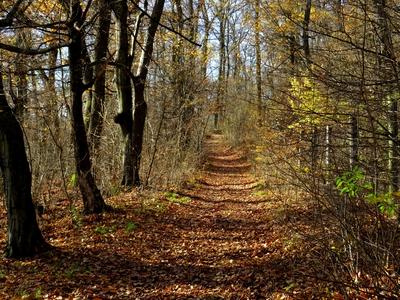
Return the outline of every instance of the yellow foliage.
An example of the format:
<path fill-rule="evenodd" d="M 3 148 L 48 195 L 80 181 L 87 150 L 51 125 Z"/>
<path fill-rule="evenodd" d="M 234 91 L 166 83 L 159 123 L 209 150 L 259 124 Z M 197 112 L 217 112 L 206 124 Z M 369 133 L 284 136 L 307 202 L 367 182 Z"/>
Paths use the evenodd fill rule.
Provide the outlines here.
<path fill-rule="evenodd" d="M 329 106 L 329 99 L 323 95 L 322 95 L 317 86 L 312 80 L 308 78 L 304 78 L 300 80 L 296 78 L 292 78 L 290 81 L 291 85 L 290 91 L 292 96 L 289 102 L 291 107 L 295 113 L 298 118 L 298 121 L 290 125 L 289 124 L 289 128 L 294 128 L 301 127 L 301 125 L 308 125 L 317 126 L 322 122 L 323 118 L 323 114 L 327 112 Z"/>
<path fill-rule="evenodd" d="M 52 1 L 41 0 L 37 1 L 33 1 L 31 5 L 29 7 L 27 11 L 30 15 L 40 15 L 48 17 L 55 16 L 57 16 L 63 9 L 60 3 L 60 1 Z"/>

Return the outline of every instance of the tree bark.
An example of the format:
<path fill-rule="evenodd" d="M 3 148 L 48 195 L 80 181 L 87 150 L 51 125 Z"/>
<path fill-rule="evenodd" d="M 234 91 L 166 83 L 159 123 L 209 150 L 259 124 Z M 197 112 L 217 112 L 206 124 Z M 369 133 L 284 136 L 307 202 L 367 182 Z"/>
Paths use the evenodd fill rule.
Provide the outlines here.
<path fill-rule="evenodd" d="M 128 16 L 128 11 L 127 0 L 115 3 L 113 9 L 116 20 L 117 40 L 117 47 L 118 51 L 116 61 L 117 65 L 116 72 L 116 82 L 119 106 L 118 114 L 115 116 L 114 121 L 120 126 L 123 139 L 123 145 L 124 149 L 123 154 L 123 171 L 121 184 L 124 186 L 129 187 L 133 186 L 135 180 L 134 179 L 135 161 L 133 151 L 134 144 L 133 143 L 133 105 L 132 86 L 130 74 L 131 70 L 131 60 L 129 56 L 129 49 L 128 26 L 127 22 Z"/>
<path fill-rule="evenodd" d="M 139 177 L 144 131 L 147 112 L 147 105 L 145 99 L 145 87 L 147 78 L 148 70 L 150 64 L 153 51 L 155 35 L 163 12 L 165 0 L 157 0 L 154 5 L 151 15 L 149 27 L 148 27 L 140 60 L 137 71 L 134 77 L 135 103 L 135 107 L 133 125 L 133 158 L 134 164 L 133 177 L 135 186 L 140 186 L 141 184 L 140 175 Z"/>
<path fill-rule="evenodd" d="M 256 62 L 256 73 L 257 95 L 257 99 L 258 121 L 258 125 L 261 126 L 264 122 L 264 115 L 262 99 L 262 85 L 261 62 L 261 43 L 260 38 L 261 24 L 260 19 L 261 1 L 257 0 L 255 10 L 255 40 Z"/>
<path fill-rule="evenodd" d="M 312 0 L 306 0 L 306 5 L 304 14 L 303 27 L 303 32 L 302 36 L 303 40 L 303 48 L 305 60 L 305 66 L 308 71 L 311 63 L 311 54 L 309 42 L 309 27 L 310 19 L 312 4 Z M 318 155 L 318 147 L 319 131 L 316 125 L 313 125 L 312 131 L 311 144 L 311 169 L 313 172 L 316 170 Z"/>
<path fill-rule="evenodd" d="M 303 26 L 303 46 L 304 54 L 306 62 L 306 67 L 308 68 L 311 62 L 310 60 L 311 56 L 310 50 L 309 39 L 309 25 L 310 21 L 311 11 L 312 0 L 306 0 L 306 4 L 304 16 Z"/>
<path fill-rule="evenodd" d="M 111 19 L 111 11 L 107 0 L 101 0 L 99 3 L 99 18 L 96 32 L 95 53 L 95 63 L 94 72 L 95 80 L 93 90 L 93 96 L 91 105 L 90 118 L 88 130 L 89 144 L 92 151 L 92 156 L 97 154 L 100 144 L 100 139 L 103 131 L 104 115 L 104 110 L 106 94 L 106 61 L 109 39 L 109 34 Z"/>
<path fill-rule="evenodd" d="M 350 117 L 351 128 L 350 147 L 350 165 L 352 168 L 356 166 L 358 162 L 359 158 L 358 159 L 359 153 L 359 132 L 358 119 L 356 113 L 357 112 L 353 112 Z"/>
<path fill-rule="evenodd" d="M 136 187 L 141 185 L 140 175 L 139 173 L 140 169 L 143 140 L 145 124 L 147 113 L 147 104 L 144 97 L 145 88 L 145 84 L 140 81 L 134 81 L 135 101 L 134 119 L 133 132 L 133 157 L 134 161 L 133 178 L 133 182 Z"/>
<path fill-rule="evenodd" d="M 204 78 L 208 77 L 207 76 L 207 70 L 209 58 L 208 55 L 209 50 L 208 45 L 210 32 L 211 28 L 211 24 L 210 19 L 208 15 L 208 11 L 206 7 L 205 2 L 202 2 L 201 7 L 202 15 L 204 23 L 204 36 L 202 42 L 202 52 L 201 50 L 202 56 L 202 73 Z"/>
<path fill-rule="evenodd" d="M 22 130 L 16 118 L 8 104 L 4 93 L 2 73 L 0 69 L 0 166 L 4 179 L 6 199 L 8 225 L 6 255 L 7 257 L 18 258 L 32 256 L 50 248 L 45 241 L 40 231 L 37 221 L 31 193 L 31 174 L 26 155 Z"/>
<path fill-rule="evenodd" d="M 25 60 L 26 56 L 22 54 L 17 54 L 15 60 L 16 89 L 16 93 L 14 101 L 15 106 L 14 110 L 17 117 L 20 122 L 23 122 L 24 118 L 23 118 L 26 107 L 28 100 L 28 92 L 27 65 Z M 21 46 L 25 48 L 29 48 L 29 42 L 30 38 L 27 29 L 22 28 L 17 30 L 16 39 L 16 46 Z"/>
<path fill-rule="evenodd" d="M 46 83 L 50 96 L 50 107 L 51 117 L 53 122 L 54 128 L 54 137 L 57 141 L 57 145 L 59 141 L 60 126 L 59 111 L 57 96 L 55 70 L 57 63 L 57 54 L 58 50 L 54 50 L 49 53 L 48 60 L 48 66 L 50 69 L 48 77 Z"/>
<path fill-rule="evenodd" d="M 326 125 L 325 130 L 325 165 L 327 169 L 327 171 L 328 173 L 330 168 L 331 162 L 331 146 L 332 132 L 332 128 L 328 125 Z"/>
<path fill-rule="evenodd" d="M 72 123 L 74 138 L 74 152 L 76 168 L 76 172 L 78 177 L 78 182 L 84 205 L 84 213 L 99 213 L 105 210 L 106 205 L 92 175 L 90 155 L 86 132 L 82 110 L 83 102 L 82 96 L 85 90 L 85 86 L 83 82 L 83 59 L 82 55 L 83 49 L 83 34 L 81 30 L 83 13 L 79 0 L 73 0 L 71 4 L 71 19 L 68 26 L 69 34 L 71 40 L 68 48 L 69 52 L 70 78 L 70 89 L 72 101 Z"/>
<path fill-rule="evenodd" d="M 384 56 L 381 60 L 382 68 L 382 78 L 386 80 L 391 80 L 395 79 L 395 86 L 388 89 L 389 95 L 386 95 L 389 102 L 388 112 L 389 126 L 389 133 L 388 140 L 389 144 L 388 159 L 389 163 L 388 164 L 389 172 L 391 175 L 391 189 L 395 191 L 399 190 L 400 178 L 400 158 L 399 139 L 398 135 L 399 133 L 398 110 L 398 99 L 397 95 L 392 95 L 400 90 L 400 84 L 398 70 L 398 64 L 396 54 L 395 54 L 389 17 L 386 11 L 386 0 L 375 0 L 374 2 L 377 10 L 380 38 L 382 45 L 382 51 Z"/>
<path fill-rule="evenodd" d="M 223 102 L 225 91 L 224 86 L 225 88 L 226 62 L 226 25 L 227 21 L 226 10 L 222 1 L 218 10 L 219 16 L 219 64 L 218 79 L 218 83 L 216 105 L 216 111 L 214 115 L 214 130 L 220 130 L 220 126 L 222 114 Z"/>

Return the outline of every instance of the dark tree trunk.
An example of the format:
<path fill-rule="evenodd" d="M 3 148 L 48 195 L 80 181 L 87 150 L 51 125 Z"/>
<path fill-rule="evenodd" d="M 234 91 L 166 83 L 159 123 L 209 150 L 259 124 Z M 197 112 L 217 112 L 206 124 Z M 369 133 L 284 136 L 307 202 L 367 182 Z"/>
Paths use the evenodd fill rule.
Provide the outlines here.
<path fill-rule="evenodd" d="M 94 90 L 91 107 L 89 126 L 89 141 L 92 151 L 92 155 L 96 154 L 100 145 L 100 140 L 103 128 L 104 117 L 104 112 L 106 80 L 106 61 L 109 38 L 109 33 L 111 18 L 111 11 L 107 0 L 101 0 L 99 4 L 99 18 L 96 36 L 95 55 L 95 60 L 96 64 L 94 68 L 94 74 L 96 77 L 93 90 Z"/>
<path fill-rule="evenodd" d="M 354 168 L 357 164 L 359 159 L 358 160 L 359 152 L 359 132 L 358 119 L 355 111 L 353 113 L 350 118 L 351 127 L 350 148 L 351 153 L 350 154 L 350 166 Z"/>
<path fill-rule="evenodd" d="M 296 56 L 296 41 L 295 37 L 291 34 L 290 35 L 288 38 L 289 47 L 290 57 L 290 61 L 292 65 L 292 66 L 296 65 L 297 61 Z M 293 68 L 293 72 L 294 74 L 294 70 Z"/>
<path fill-rule="evenodd" d="M 135 107 L 134 114 L 133 137 L 133 152 L 134 168 L 133 172 L 134 184 L 136 186 L 140 186 L 141 182 L 139 174 L 142 151 L 144 131 L 146 118 L 147 114 L 147 104 L 144 97 L 145 85 L 140 81 L 138 82 L 134 82 L 135 92 Z"/>
<path fill-rule="evenodd" d="M 90 155 L 82 110 L 83 101 L 82 97 L 85 87 L 83 83 L 82 54 L 83 37 L 82 32 L 79 28 L 81 24 L 82 12 L 79 1 L 73 1 L 71 9 L 72 20 L 69 24 L 69 33 L 71 40 L 69 47 L 69 55 L 70 75 L 71 81 L 70 85 L 72 102 L 72 123 L 74 138 L 74 153 L 79 186 L 83 200 L 85 213 L 98 213 L 103 211 L 106 207 L 105 203 L 92 175 Z"/>
<path fill-rule="evenodd" d="M 16 258 L 32 256 L 49 248 L 49 246 L 43 238 L 37 223 L 36 216 L 31 194 L 31 174 L 26 155 L 22 130 L 16 118 L 8 104 L 4 92 L 1 69 L 0 71 L 0 166 L 4 179 L 4 183 L 6 198 L 8 225 L 6 256 Z"/>
<path fill-rule="evenodd" d="M 83 38 L 82 45 L 82 57 L 83 65 L 86 67 L 82 68 L 83 74 L 83 82 L 84 84 L 92 81 L 94 77 L 94 72 L 88 48 L 87 47 L 86 42 Z M 82 97 L 83 101 L 83 109 L 84 113 L 83 114 L 86 131 L 89 127 L 90 118 L 90 114 L 92 105 L 93 95 L 93 91 L 92 89 L 88 89 L 86 93 L 84 93 Z"/>
<path fill-rule="evenodd" d="M 310 63 L 310 55 L 309 34 L 309 25 L 310 21 L 311 9 L 312 1 L 310 0 L 306 0 L 306 4 L 304 16 L 303 25 L 304 26 L 303 31 L 303 48 L 306 61 L 306 66 L 309 67 Z"/>
<path fill-rule="evenodd" d="M 133 182 L 135 186 L 141 185 L 141 183 L 139 175 L 143 141 L 145 123 L 147 114 L 147 106 L 144 95 L 145 95 L 145 86 L 149 67 L 153 51 L 154 40 L 164 7 L 165 0 L 157 0 L 154 5 L 150 20 L 150 23 L 146 33 L 145 42 L 137 72 L 134 77 L 135 107 L 133 121 L 133 159 L 134 163 L 133 176 Z"/>
<path fill-rule="evenodd" d="M 123 153 L 123 171 L 121 184 L 124 186 L 129 187 L 133 186 L 135 180 L 134 176 L 135 164 L 133 144 L 133 107 L 132 86 L 130 74 L 131 62 L 129 55 L 129 50 L 128 27 L 127 21 L 128 13 L 127 1 L 125 0 L 114 4 L 113 10 L 116 18 L 117 42 L 117 46 L 118 52 L 116 61 L 117 65 L 116 74 L 116 83 L 118 96 L 119 108 L 118 114 L 114 119 L 115 123 L 119 124 L 122 132 L 124 152 Z"/>

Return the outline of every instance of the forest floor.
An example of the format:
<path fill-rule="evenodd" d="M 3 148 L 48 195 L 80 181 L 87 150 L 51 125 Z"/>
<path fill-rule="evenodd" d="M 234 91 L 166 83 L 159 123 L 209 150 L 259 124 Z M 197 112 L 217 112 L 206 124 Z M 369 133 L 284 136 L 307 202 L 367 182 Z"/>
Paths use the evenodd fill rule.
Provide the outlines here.
<path fill-rule="evenodd" d="M 278 197 L 251 175 L 251 165 L 244 151 L 227 146 L 222 135 L 212 135 L 205 143 L 206 154 L 203 168 L 180 191 L 163 193 L 148 193 L 144 195 L 135 191 L 106 199 L 116 210 L 97 216 L 81 216 L 78 209 L 68 210 L 68 200 L 62 201 L 47 210 L 40 221 L 46 239 L 54 246 L 55 250 L 31 259 L 19 261 L 0 258 L 0 299 L 237 299 L 322 299 L 329 289 L 309 275 L 321 272 L 324 268 L 310 253 L 317 250 L 302 238 L 298 228 L 316 236 L 321 230 L 314 227 L 310 219 L 311 213 L 307 205 L 290 200 L 292 196 Z M 1 214 L 0 247 L 5 248 L 5 213 L 2 207 Z"/>

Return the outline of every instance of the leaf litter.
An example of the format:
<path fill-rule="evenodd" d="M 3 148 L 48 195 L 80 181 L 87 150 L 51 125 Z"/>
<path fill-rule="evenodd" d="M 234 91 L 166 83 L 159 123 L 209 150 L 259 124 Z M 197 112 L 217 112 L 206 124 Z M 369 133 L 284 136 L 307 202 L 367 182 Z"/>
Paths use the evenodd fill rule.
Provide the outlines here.
<path fill-rule="evenodd" d="M 212 135 L 205 145 L 207 154 L 204 166 L 198 173 L 196 182 L 176 193 L 132 192 L 109 198 L 107 202 L 116 209 L 112 212 L 90 216 L 76 215 L 72 218 L 67 207 L 68 201 L 62 201 L 58 206 L 46 211 L 47 217 L 41 220 L 41 226 L 46 239 L 54 246 L 55 250 L 37 257 L 20 261 L 0 258 L 0 299 L 307 299 L 328 297 L 335 288 L 328 283 L 322 283 L 307 275 L 325 268 L 310 253 L 318 250 L 293 230 L 294 226 L 316 236 L 323 230 L 313 226 L 307 217 L 309 209 L 306 204 L 287 200 L 294 195 L 276 195 L 267 189 L 264 193 L 256 193 L 259 182 L 251 173 L 251 167 L 243 151 L 226 146 L 221 135 Z M 6 211 L 2 208 L 0 247 L 5 248 Z"/>

